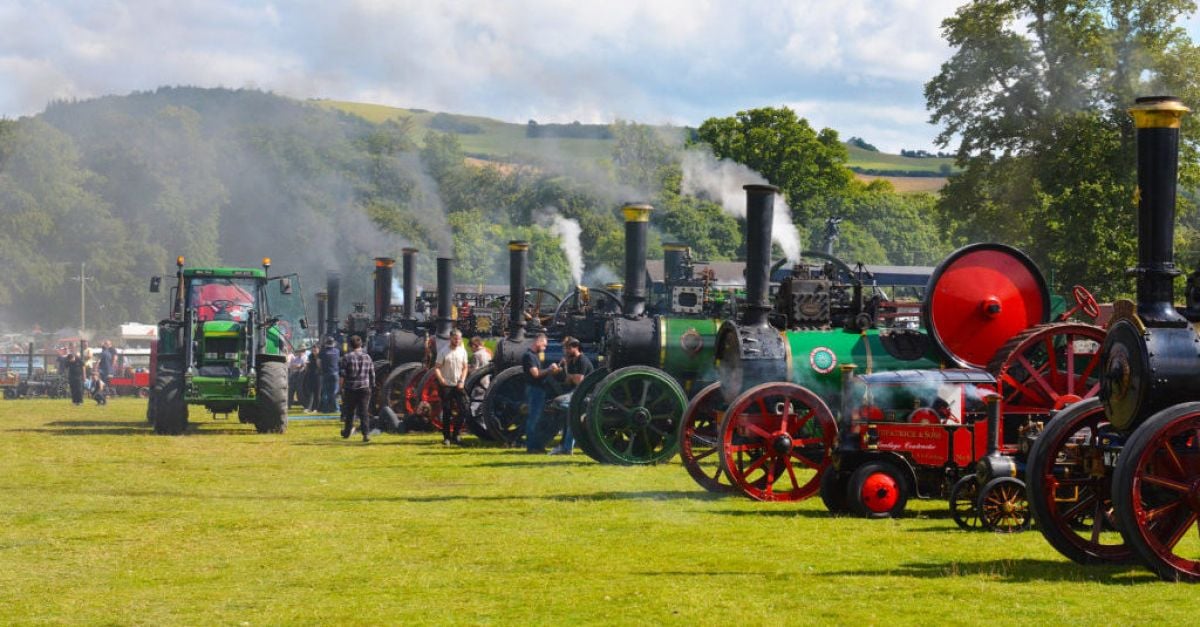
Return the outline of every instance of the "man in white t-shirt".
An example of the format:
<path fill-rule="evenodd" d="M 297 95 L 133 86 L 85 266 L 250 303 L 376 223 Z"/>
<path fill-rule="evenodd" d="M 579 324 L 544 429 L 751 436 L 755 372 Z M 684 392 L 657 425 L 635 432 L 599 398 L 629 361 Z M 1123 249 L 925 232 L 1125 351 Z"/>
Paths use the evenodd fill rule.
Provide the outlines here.
<path fill-rule="evenodd" d="M 451 331 L 448 344 L 438 352 L 433 370 L 440 386 L 440 398 L 442 406 L 442 431 L 444 439 L 443 445 L 461 444 L 460 432 L 463 425 L 467 409 L 467 403 L 465 395 L 465 383 L 467 375 L 469 360 L 466 350 L 462 343 L 462 336 L 460 331 L 456 329 Z"/>

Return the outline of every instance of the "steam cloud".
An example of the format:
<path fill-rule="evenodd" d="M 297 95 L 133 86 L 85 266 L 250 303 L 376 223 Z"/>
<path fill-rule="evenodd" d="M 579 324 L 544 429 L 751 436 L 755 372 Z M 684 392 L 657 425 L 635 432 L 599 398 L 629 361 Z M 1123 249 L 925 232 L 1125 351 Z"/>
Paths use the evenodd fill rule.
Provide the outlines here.
<path fill-rule="evenodd" d="M 769 184 L 763 176 L 744 165 L 725 159 L 719 160 L 707 150 L 691 149 L 683 152 L 681 162 L 683 173 L 681 190 L 684 194 L 708 197 L 718 202 L 732 216 L 744 219 L 746 214 L 746 195 L 743 184 Z M 791 211 L 781 194 L 776 198 L 772 229 L 772 240 L 780 246 L 788 260 L 793 263 L 799 262 L 801 250 L 799 235 L 792 219 Z"/>
<path fill-rule="evenodd" d="M 561 216 L 554 208 L 549 207 L 544 210 L 548 212 L 539 218 L 539 222 L 548 222 L 548 229 L 559 238 L 560 246 L 566 257 L 572 277 L 572 285 L 581 285 L 583 277 L 583 257 L 580 239 L 582 230 L 578 221 Z"/>

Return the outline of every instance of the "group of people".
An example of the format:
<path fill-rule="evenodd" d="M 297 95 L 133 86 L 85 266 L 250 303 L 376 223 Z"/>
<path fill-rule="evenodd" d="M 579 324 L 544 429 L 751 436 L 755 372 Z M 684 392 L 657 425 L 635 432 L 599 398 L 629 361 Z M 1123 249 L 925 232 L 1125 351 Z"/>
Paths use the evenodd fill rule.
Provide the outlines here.
<path fill-rule="evenodd" d="M 307 413 L 323 413 L 330 414 L 339 412 L 337 400 L 339 389 L 339 371 L 341 360 L 341 352 L 334 337 L 327 337 L 321 344 L 312 346 L 310 349 L 297 351 L 289 355 L 289 406 L 302 406 Z"/>
<path fill-rule="evenodd" d="M 526 383 L 528 412 L 524 428 L 526 452 L 533 454 L 569 455 L 573 452 L 574 440 L 569 424 L 563 423 L 561 443 L 547 452 L 546 445 L 558 431 L 557 425 L 549 425 L 544 419 L 547 392 L 551 389 L 551 381 L 557 381 L 555 388 L 567 396 L 595 368 L 577 339 L 569 337 L 563 339 L 564 358 L 547 366 L 543 360 L 548 341 L 545 333 L 539 333 L 521 360 Z M 303 370 L 306 383 L 311 383 L 309 366 L 316 362 L 320 373 L 320 405 L 328 401 L 327 390 L 341 391 L 342 438 L 354 435 L 356 418 L 364 442 L 369 442 L 371 430 L 370 399 L 376 382 L 373 362 L 363 349 L 362 338 L 356 335 L 349 339 L 349 352 L 339 358 L 336 346 L 328 341 L 319 354 L 314 350 Z M 465 386 L 469 374 L 490 364 L 492 356 L 479 336 L 471 338 L 469 351 L 464 345 L 461 331 L 454 328 L 445 339 L 430 336 L 427 346 L 430 355 L 427 359 L 439 386 L 443 446 L 459 445 L 469 407 Z M 335 379 L 327 380 L 328 364 L 337 363 Z"/>
<path fill-rule="evenodd" d="M 87 350 L 83 357 L 72 350 L 61 356 L 58 364 L 59 372 L 66 375 L 72 403 L 80 406 L 84 401 L 84 392 L 88 391 L 99 406 L 107 403 L 108 390 L 111 377 L 119 368 L 120 358 L 111 341 L 106 340 L 102 343 L 100 352 L 93 358 Z"/>

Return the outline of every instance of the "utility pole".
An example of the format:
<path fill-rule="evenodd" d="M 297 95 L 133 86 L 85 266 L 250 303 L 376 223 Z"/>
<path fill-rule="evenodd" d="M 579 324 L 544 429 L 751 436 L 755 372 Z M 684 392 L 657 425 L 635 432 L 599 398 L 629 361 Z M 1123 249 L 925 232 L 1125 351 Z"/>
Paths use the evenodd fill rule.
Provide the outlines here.
<path fill-rule="evenodd" d="M 86 263 L 81 261 L 79 277 L 72 279 L 78 281 L 80 285 L 80 336 L 84 335 L 84 330 L 86 326 L 86 319 L 85 315 L 86 305 L 86 295 L 85 284 L 87 280 L 94 278 L 85 276 L 85 271 Z"/>

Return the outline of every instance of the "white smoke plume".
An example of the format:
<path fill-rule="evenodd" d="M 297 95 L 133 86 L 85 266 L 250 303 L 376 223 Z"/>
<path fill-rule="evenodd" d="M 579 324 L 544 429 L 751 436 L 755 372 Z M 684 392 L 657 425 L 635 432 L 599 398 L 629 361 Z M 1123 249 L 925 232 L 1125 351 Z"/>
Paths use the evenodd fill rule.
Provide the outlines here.
<path fill-rule="evenodd" d="M 681 162 L 683 173 L 681 190 L 684 194 L 708 197 L 719 203 L 732 216 L 744 219 L 746 214 L 746 194 L 743 186 L 747 184 L 769 184 L 763 176 L 744 165 L 725 159 L 718 160 L 708 149 L 690 149 L 683 152 Z M 776 197 L 772 228 L 772 240 L 780 246 L 789 261 L 793 263 L 799 262 L 801 250 L 800 238 L 792 219 L 791 211 L 783 196 Z"/>
<path fill-rule="evenodd" d="M 578 221 L 561 216 L 554 207 L 546 207 L 537 218 L 537 223 L 546 224 L 547 228 L 559 238 L 560 246 L 566 257 L 572 277 L 572 285 L 581 285 L 583 277 L 583 254 L 580 238 L 582 230 Z"/>

